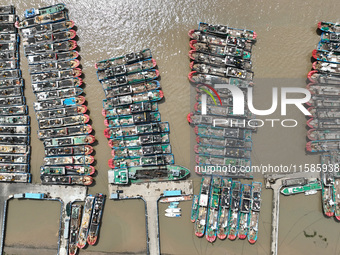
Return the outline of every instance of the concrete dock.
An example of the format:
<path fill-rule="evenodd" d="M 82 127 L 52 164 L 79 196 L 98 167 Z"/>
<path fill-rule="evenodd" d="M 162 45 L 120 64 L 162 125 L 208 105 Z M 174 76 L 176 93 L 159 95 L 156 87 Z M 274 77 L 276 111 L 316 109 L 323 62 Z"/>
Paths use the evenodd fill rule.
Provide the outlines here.
<path fill-rule="evenodd" d="M 191 180 L 187 180 L 185 181 L 153 182 L 137 184 L 132 184 L 129 186 L 121 186 L 109 184 L 109 190 L 110 196 L 113 194 L 117 194 L 117 190 L 119 190 L 118 196 L 119 195 L 118 199 L 142 199 L 145 204 L 146 227 L 147 245 L 147 254 L 154 255 L 160 255 L 159 223 L 158 210 L 158 200 L 162 197 L 164 190 L 181 190 L 183 195 L 193 195 L 193 185 Z"/>
<path fill-rule="evenodd" d="M 3 252 L 3 248 L 5 235 L 6 217 L 8 200 L 13 199 L 13 195 L 17 194 L 28 193 L 44 193 L 47 200 L 56 200 L 61 202 L 61 207 L 60 226 L 58 246 L 58 255 L 68 255 L 68 238 L 64 238 L 64 229 L 65 221 L 70 219 L 67 215 L 66 210 L 66 205 L 75 201 L 84 201 L 86 196 L 87 191 L 86 187 L 67 186 L 55 185 L 44 185 L 25 183 L 0 183 L 0 219 L 2 220 L 2 224 L 0 225 L 1 237 L 0 250 L 0 254 L 4 253 Z"/>
<path fill-rule="evenodd" d="M 271 244 L 271 255 L 277 255 L 278 253 L 278 243 L 279 221 L 279 201 L 281 188 L 283 187 L 283 181 L 288 179 L 295 178 L 303 177 L 309 179 L 314 179 L 319 177 L 319 173 L 313 173 L 299 172 L 297 173 L 288 174 L 272 175 L 265 175 L 265 184 L 266 188 L 269 188 L 273 190 L 273 200 L 272 217 L 272 221 Z"/>

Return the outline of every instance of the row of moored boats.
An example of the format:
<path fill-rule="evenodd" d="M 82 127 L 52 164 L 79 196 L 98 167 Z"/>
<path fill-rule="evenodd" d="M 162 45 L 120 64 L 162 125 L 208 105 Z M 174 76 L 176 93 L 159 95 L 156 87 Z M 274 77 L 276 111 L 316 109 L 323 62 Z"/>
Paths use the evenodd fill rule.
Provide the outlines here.
<path fill-rule="evenodd" d="M 106 97 L 103 101 L 103 108 L 102 112 L 105 118 L 104 124 L 108 127 L 104 130 L 104 135 L 109 139 L 108 143 L 112 150 L 112 157 L 108 162 L 110 169 L 108 174 L 109 178 L 109 183 L 118 184 L 125 184 L 149 181 L 180 180 L 188 176 L 189 170 L 183 167 L 174 165 L 174 157 L 172 153 L 169 137 L 170 126 L 168 122 L 162 122 L 160 114 L 158 110 L 158 102 L 164 97 L 158 80 L 159 72 L 156 68 L 156 62 L 152 57 L 151 49 L 145 49 L 140 51 L 109 59 L 100 61 L 95 64 L 97 71 L 97 76 L 102 86 Z"/>
<path fill-rule="evenodd" d="M 210 242 L 214 242 L 217 237 L 222 240 L 227 239 L 234 240 L 238 237 L 240 239 L 247 239 L 252 245 L 256 242 L 258 234 L 259 215 L 261 204 L 261 196 L 262 184 L 259 182 L 252 182 L 252 184 L 241 184 L 241 182 L 224 177 L 214 176 L 203 176 L 201 183 L 199 195 L 194 195 L 191 214 L 191 220 L 195 225 L 195 236 L 202 237 L 205 233 L 206 239 Z"/>
<path fill-rule="evenodd" d="M 307 122 L 309 129 L 307 135 L 309 141 L 306 146 L 307 152 L 322 153 L 321 160 L 323 170 L 321 174 L 322 194 L 322 201 L 324 214 L 329 217 L 335 215 L 336 219 L 340 219 L 340 188 L 339 175 L 335 168 L 339 165 L 340 149 L 340 25 L 328 22 L 319 22 L 318 27 L 321 32 L 321 38 L 316 49 L 312 53 L 314 60 L 312 67 L 313 70 L 308 73 L 308 79 L 310 83 L 306 87 L 311 92 L 312 97 L 308 104 L 311 117 Z"/>
<path fill-rule="evenodd" d="M 0 8 L 0 99 L 0 182 L 30 182 L 31 178 L 31 174 L 29 173 L 30 157 L 30 118 L 28 115 L 28 109 L 24 95 L 24 83 L 21 74 L 19 52 L 19 37 L 17 28 L 14 26 L 17 19 L 14 6 L 4 6 Z"/>
<path fill-rule="evenodd" d="M 95 159 L 91 155 L 93 151 L 91 144 L 95 141 L 95 137 L 91 135 L 92 127 L 88 123 L 90 119 L 86 113 L 87 109 L 81 86 L 83 82 L 81 78 L 82 72 L 78 58 L 77 44 L 75 40 L 76 33 L 74 29 L 74 22 L 69 19 L 68 12 L 64 4 L 58 4 L 38 9 L 30 9 L 25 11 L 25 19 L 16 22 L 16 26 L 20 29 L 25 55 L 28 61 L 32 87 L 36 100 L 33 104 L 39 128 L 38 136 L 43 142 L 45 150 L 44 164 L 41 168 L 41 179 L 43 184 L 90 185 L 93 181 L 91 175 L 96 171 L 92 165 Z"/>
<path fill-rule="evenodd" d="M 227 88 L 217 88 L 216 84 L 227 84 L 234 85 L 243 90 L 253 85 L 252 81 L 253 77 L 251 57 L 252 51 L 252 47 L 256 40 L 256 33 L 251 30 L 236 29 L 221 25 L 212 25 L 205 23 L 200 23 L 198 29 L 189 31 L 190 43 L 191 49 L 189 53 L 191 71 L 188 76 L 190 81 L 194 84 L 197 92 L 196 98 L 195 111 L 187 115 L 187 119 L 195 128 L 197 144 L 194 149 L 196 154 L 196 163 L 201 166 L 222 165 L 229 165 L 237 168 L 251 166 L 251 161 L 250 156 L 252 148 L 251 133 L 257 128 L 241 123 L 246 123 L 254 117 L 246 108 L 244 115 L 233 115 L 233 100 L 232 95 Z M 246 177 L 245 172 L 234 172 L 224 172 L 228 175 Z"/>

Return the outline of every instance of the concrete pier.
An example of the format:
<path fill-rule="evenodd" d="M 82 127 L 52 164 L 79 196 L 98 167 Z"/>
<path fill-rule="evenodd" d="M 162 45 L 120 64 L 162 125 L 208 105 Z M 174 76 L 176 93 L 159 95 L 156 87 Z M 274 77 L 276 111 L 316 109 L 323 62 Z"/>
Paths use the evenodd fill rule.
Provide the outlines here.
<path fill-rule="evenodd" d="M 193 194 L 193 185 L 191 180 L 187 180 L 185 181 L 153 182 L 137 184 L 133 184 L 129 186 L 121 186 L 109 184 L 109 191 L 110 195 L 117 194 L 117 190 L 121 190 L 120 191 L 118 199 L 141 199 L 145 202 L 146 220 L 147 250 L 147 254 L 154 255 L 160 255 L 159 223 L 158 210 L 158 201 L 160 197 L 162 197 L 164 190 L 181 190 L 183 195 L 189 195 Z"/>
<path fill-rule="evenodd" d="M 288 174 L 272 175 L 265 175 L 265 182 L 266 188 L 271 188 L 273 191 L 273 196 L 272 221 L 271 244 L 271 255 L 277 255 L 278 253 L 278 244 L 279 222 L 279 201 L 281 188 L 283 187 L 283 181 L 287 179 L 303 177 L 309 179 L 314 179 L 319 177 L 319 173 L 313 173 L 299 172 L 297 173 Z"/>
<path fill-rule="evenodd" d="M 61 202 L 61 209 L 60 226 L 58 246 L 58 255 L 68 255 L 68 239 L 64 237 L 64 231 L 65 221 L 69 219 L 66 213 L 66 205 L 75 201 L 84 201 L 86 196 L 87 188 L 85 187 L 68 186 L 54 185 L 44 185 L 25 183 L 0 183 L 0 219 L 2 220 L 2 224 L 0 225 L 1 237 L 0 250 L 0 254 L 4 253 L 3 252 L 5 233 L 7 206 L 8 200 L 13 198 L 13 194 L 32 193 L 44 193 L 47 200 L 57 200 Z"/>

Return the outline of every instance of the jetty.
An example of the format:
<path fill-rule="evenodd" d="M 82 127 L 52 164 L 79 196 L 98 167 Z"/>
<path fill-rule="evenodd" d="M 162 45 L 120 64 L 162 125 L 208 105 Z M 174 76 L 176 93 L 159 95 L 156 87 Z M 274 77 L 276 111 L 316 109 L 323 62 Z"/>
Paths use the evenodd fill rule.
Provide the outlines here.
<path fill-rule="evenodd" d="M 161 254 L 160 249 L 159 226 L 158 203 L 159 199 L 163 197 L 163 192 L 169 190 L 181 190 L 183 195 L 193 195 L 193 184 L 191 180 L 187 180 L 183 181 L 154 182 L 132 184 L 129 186 L 121 186 L 109 184 L 109 188 L 110 198 L 115 200 L 118 199 L 141 199 L 144 201 L 145 207 L 146 233 L 147 251 L 147 255 L 157 255 Z"/>
<path fill-rule="evenodd" d="M 319 173 L 315 172 L 314 173 L 310 172 L 296 172 L 298 173 L 281 174 L 265 175 L 265 185 L 267 189 L 273 189 L 272 214 L 272 221 L 271 244 L 271 255 L 278 255 L 278 241 L 279 221 L 279 210 L 280 192 L 281 188 L 286 186 L 285 184 L 287 180 L 295 178 L 299 178 L 314 179 L 319 178 Z"/>
<path fill-rule="evenodd" d="M 10 183 L 0 183 L 0 219 L 2 220 L 2 224 L 0 225 L 1 237 L 0 250 L 0 254 L 3 254 L 4 243 L 6 223 L 7 206 L 10 199 L 35 199 L 52 200 L 59 201 L 61 204 L 60 225 L 58 239 L 58 255 L 68 255 L 68 235 L 69 231 L 68 224 L 70 218 L 66 210 L 67 205 L 72 203 L 76 201 L 84 201 L 86 196 L 87 191 L 86 187 L 79 186 L 45 185 L 34 184 L 26 183 L 18 183 L 14 184 Z M 25 193 L 43 194 L 41 197 L 37 196 L 33 198 L 32 196 L 25 198 Z"/>

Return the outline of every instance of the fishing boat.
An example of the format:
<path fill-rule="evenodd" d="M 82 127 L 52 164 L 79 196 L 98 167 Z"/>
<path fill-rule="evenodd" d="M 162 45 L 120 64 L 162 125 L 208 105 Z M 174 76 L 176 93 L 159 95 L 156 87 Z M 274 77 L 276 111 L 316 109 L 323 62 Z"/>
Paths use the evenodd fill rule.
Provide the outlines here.
<path fill-rule="evenodd" d="M 244 60 L 250 60 L 251 58 L 251 53 L 240 48 L 238 48 L 234 46 L 228 46 L 224 47 L 216 45 L 212 45 L 205 43 L 199 42 L 195 40 L 191 40 L 189 44 L 192 50 L 204 53 L 218 56 L 222 57 L 231 56 L 238 57 Z"/>
<path fill-rule="evenodd" d="M 336 140 L 318 140 L 307 142 L 306 146 L 306 150 L 310 152 L 321 152 L 338 151 L 339 149 L 340 143 L 340 139 Z"/>
<path fill-rule="evenodd" d="M 312 181 L 305 185 L 299 186 L 295 186 L 287 187 L 283 188 L 280 192 L 284 195 L 288 196 L 289 195 L 297 194 L 301 193 L 305 193 L 306 195 L 313 191 L 317 191 L 322 189 L 321 184 L 322 183 L 316 180 L 317 181 Z"/>
<path fill-rule="evenodd" d="M 170 203 L 184 201 L 189 201 L 193 199 L 193 196 L 191 195 L 179 195 L 181 196 L 165 197 L 161 198 L 160 197 L 159 202 L 164 203 Z M 169 166 L 172 167 L 174 166 Z M 187 171 L 189 171 L 188 169 Z"/>
<path fill-rule="evenodd" d="M 44 160 L 44 164 L 45 166 L 54 165 L 69 165 L 71 164 L 80 165 L 87 164 L 85 165 L 92 164 L 94 161 L 94 157 L 89 155 L 85 155 L 87 156 L 65 156 L 49 157 L 45 157 Z"/>
<path fill-rule="evenodd" d="M 26 134 L 26 135 L 30 134 L 30 127 L 28 126 L 15 126 L 17 125 L 9 126 L 4 126 L 0 125 L 0 134 L 2 135 L 7 134 L 14 135 L 19 134 L 23 135 Z"/>
<path fill-rule="evenodd" d="M 228 228 L 228 233 L 227 237 L 231 240 L 235 240 L 238 234 L 239 219 L 240 211 L 241 191 L 242 186 L 240 182 L 238 181 L 233 181 L 232 184 L 231 195 L 231 199 L 230 214 Z"/>
<path fill-rule="evenodd" d="M 250 119 L 255 117 L 255 115 L 250 112 L 251 111 L 245 110 L 243 115 L 239 114 L 235 116 L 235 115 L 233 112 L 233 107 L 229 107 L 223 106 L 213 105 L 207 104 L 206 107 L 206 114 L 210 115 L 226 117 L 233 117 L 244 118 L 248 118 Z M 194 106 L 195 111 L 200 114 L 201 114 L 202 106 L 202 102 L 196 102 Z"/>
<path fill-rule="evenodd" d="M 60 69 L 62 70 L 69 69 L 73 69 L 78 67 L 80 63 L 79 60 L 75 59 L 71 60 L 62 61 L 54 62 L 46 62 L 42 64 L 40 64 L 30 65 L 30 66 L 29 70 L 30 74 L 36 74 L 44 72 L 47 72 L 56 71 Z"/>
<path fill-rule="evenodd" d="M 51 109 L 55 109 L 62 108 L 67 106 L 71 106 L 80 105 L 84 104 L 85 100 L 86 99 L 82 96 L 76 96 L 78 97 L 61 98 L 51 99 L 47 99 L 40 102 L 34 102 L 33 105 L 35 110 L 37 111 Z M 46 96 L 49 95 L 53 96 L 53 92 L 52 94 L 48 94 L 47 92 Z M 62 92 L 59 92 L 59 94 L 61 93 L 62 95 Z"/>
<path fill-rule="evenodd" d="M 17 33 L 13 33 L 11 34 L 0 34 L 0 41 L 3 42 L 13 42 L 11 43 L 17 42 L 18 44 L 19 40 L 19 37 Z"/>
<path fill-rule="evenodd" d="M 83 125 L 78 125 L 67 127 L 55 128 L 40 130 L 38 132 L 38 138 L 40 139 L 44 139 L 62 137 L 78 135 L 83 135 L 90 134 L 92 131 L 92 126 L 88 124 L 81 124 Z"/>
<path fill-rule="evenodd" d="M 199 73 L 221 76 L 223 77 L 227 76 L 235 78 L 243 79 L 251 81 L 253 80 L 253 72 L 249 71 L 248 71 L 234 67 L 216 67 L 201 63 L 191 62 L 190 65 L 190 69 L 191 67 L 192 71 L 196 71 Z"/>
<path fill-rule="evenodd" d="M 22 87 L 15 87 L 11 88 L 0 88 L 0 97 L 10 97 L 21 96 L 23 95 L 23 91 Z"/>
<path fill-rule="evenodd" d="M 66 8 L 65 4 L 61 3 L 54 5 L 52 5 L 47 7 L 37 8 L 39 9 L 32 8 L 25 10 L 24 14 L 25 18 L 29 18 L 34 17 L 38 15 L 52 14 L 57 13 L 62 11 Z"/>
<path fill-rule="evenodd" d="M 42 24 L 53 23 L 60 21 L 67 20 L 68 20 L 68 14 L 66 10 L 61 11 L 56 13 L 48 13 L 28 18 L 25 19 L 20 22 L 18 20 L 15 24 L 16 27 L 21 29 L 38 25 Z"/>
<path fill-rule="evenodd" d="M 17 78 L 21 78 L 21 71 L 18 69 L 14 69 L 12 70 L 4 70 L 0 71 L 0 79 L 8 79 Z"/>
<path fill-rule="evenodd" d="M 0 32 L 3 33 L 17 33 L 17 29 L 13 23 L 3 23 L 1 24 L 0 25 Z"/>
<path fill-rule="evenodd" d="M 0 61 L 0 70 L 4 70 L 13 69 L 19 68 L 19 65 L 17 59 L 12 59 L 14 60 L 10 60 Z"/>
<path fill-rule="evenodd" d="M 15 23 L 17 20 L 17 18 L 15 14 L 3 14 L 1 15 L 0 16 L 0 23 Z"/>
<path fill-rule="evenodd" d="M 45 148 L 45 156 L 50 156 L 69 155 L 78 155 L 76 156 L 83 155 L 90 155 L 93 151 L 93 150 L 92 146 L 88 145 L 73 145 L 75 146 L 57 147 L 51 147 Z"/>
<path fill-rule="evenodd" d="M 128 105 L 121 106 L 115 107 L 112 109 L 103 109 L 102 111 L 102 115 L 107 118 L 120 115 L 120 116 L 127 115 L 135 114 L 136 113 L 147 112 L 154 111 L 152 112 L 158 111 L 158 103 L 156 102 L 142 102 L 140 103 L 135 103 Z"/>
<path fill-rule="evenodd" d="M 331 85 L 330 84 L 340 85 L 340 76 L 337 76 L 333 74 L 321 73 L 320 74 L 317 70 L 313 70 L 309 72 L 307 76 L 309 80 L 313 83 L 318 83 Z"/>
<path fill-rule="evenodd" d="M 207 33 L 201 30 L 190 30 L 188 34 L 191 39 L 206 43 L 218 45 L 223 46 L 234 46 L 250 51 L 252 50 L 252 42 L 246 39 L 230 36 L 223 36 L 221 37 Z"/>
<path fill-rule="evenodd" d="M 161 116 L 159 112 L 143 112 L 145 113 L 140 113 L 132 115 L 118 116 L 111 117 L 104 120 L 104 125 L 111 128 L 111 127 L 124 126 L 134 125 L 147 123 L 152 122 L 160 122 L 161 120 Z"/>
<path fill-rule="evenodd" d="M 29 164 L 13 164 L 9 163 L 9 164 L 0 163 L 0 172 L 3 173 L 5 172 L 10 173 L 25 173 L 29 172 Z"/>
<path fill-rule="evenodd" d="M 249 122 L 251 121 L 247 121 L 244 119 L 230 118 L 224 117 L 220 117 L 207 115 L 203 115 L 191 113 L 187 114 L 187 119 L 190 124 L 197 125 L 201 124 L 208 125 L 213 125 L 219 127 L 228 128 L 232 127 L 239 128 L 243 128 L 251 130 L 256 130 L 256 125 L 255 121 L 250 127 Z"/>
<path fill-rule="evenodd" d="M 107 90 L 103 90 L 107 99 L 108 98 L 132 94 L 137 94 L 154 90 L 159 89 L 161 88 L 159 82 L 157 81 L 151 81 L 147 82 L 129 85 L 125 85 Z"/>
<path fill-rule="evenodd" d="M 84 248 L 87 242 L 88 232 L 90 224 L 93 208 L 95 197 L 94 197 L 91 195 L 87 195 L 86 200 L 85 198 L 85 203 L 83 212 L 82 219 L 79 232 L 77 244 L 78 248 Z"/>
<path fill-rule="evenodd" d="M 0 88 L 11 87 L 23 87 L 23 80 L 20 78 L 14 78 L 12 79 L 7 79 L 1 80 L 0 78 Z"/>
<path fill-rule="evenodd" d="M 25 164 L 29 163 L 30 157 L 30 155 L 28 151 L 27 153 L 18 155 L 9 153 L 0 153 L 0 163 L 4 163 L 21 164 Z"/>
<path fill-rule="evenodd" d="M 112 169 L 108 171 L 108 177 L 109 183 L 114 184 L 124 184 L 122 185 L 133 183 L 151 182 L 168 181 L 176 181 L 187 178 L 190 174 L 190 170 L 184 167 L 175 165 L 166 165 L 162 166 L 139 166 L 126 168 L 116 169 Z"/>
<path fill-rule="evenodd" d="M 34 55 L 40 53 L 49 53 L 51 54 L 65 51 L 69 51 L 74 50 L 77 46 L 77 45 L 76 41 L 72 40 L 67 40 L 69 41 L 50 43 L 46 43 L 30 45 L 24 47 L 24 51 L 25 55 Z"/>
<path fill-rule="evenodd" d="M 18 61 L 19 57 L 17 50 L 18 49 L 16 49 L 8 51 L 0 52 L 0 60 L 3 61 L 8 61 L 13 60 Z M 19 64 L 20 63 L 17 63 L 17 67 Z"/>
<path fill-rule="evenodd" d="M 194 195 L 192 202 L 191 213 L 191 222 L 195 223 L 194 222 L 196 221 L 197 217 L 198 201 L 199 197 L 198 195 Z"/>
<path fill-rule="evenodd" d="M 154 123 L 144 124 L 132 126 L 124 126 L 112 128 L 108 128 L 104 130 L 104 133 L 105 137 L 112 139 L 126 137 L 140 135 L 145 135 L 159 133 L 169 133 L 170 129 L 169 124 L 168 122 L 158 122 Z"/>
<path fill-rule="evenodd" d="M 29 173 L 0 173 L 0 182 L 7 182 L 24 183 L 30 183 L 31 181 L 31 174 Z"/>
<path fill-rule="evenodd" d="M 208 54 L 192 50 L 190 52 L 189 50 L 189 55 L 190 59 L 196 62 L 207 64 L 213 66 L 218 66 L 222 67 L 229 66 L 240 68 L 240 69 L 251 70 L 252 66 L 252 65 L 251 61 L 247 61 L 239 58 L 239 57 L 230 56 L 222 57 Z"/>
<path fill-rule="evenodd" d="M 206 225 L 207 212 L 209 200 L 209 194 L 211 181 L 211 177 L 207 176 L 204 176 L 201 181 L 200 191 L 199 196 L 199 200 L 197 212 L 198 215 L 195 224 L 194 228 L 196 236 L 201 237 L 203 236 L 205 231 Z"/>
<path fill-rule="evenodd" d="M 333 33 L 338 32 L 336 33 L 340 32 L 340 24 L 336 23 L 326 22 L 322 21 L 318 23 L 318 27 L 321 31 Z"/>
<path fill-rule="evenodd" d="M 31 27 L 21 29 L 21 33 L 24 38 L 38 34 L 42 34 L 51 32 L 55 32 L 67 30 L 71 29 L 74 25 L 74 22 L 70 20 L 65 20 L 67 21 L 58 21 L 55 23 L 41 24 Z"/>
<path fill-rule="evenodd" d="M 334 205 L 333 194 L 334 178 L 331 174 L 323 173 L 321 171 L 322 181 L 322 198 L 323 210 L 324 214 L 328 217 L 332 217 L 334 214 Z"/>
<path fill-rule="evenodd" d="M 320 61 L 317 61 L 312 64 L 313 69 L 317 70 L 322 73 L 331 73 L 336 75 L 340 75 L 340 64 L 333 63 L 329 63 Z"/>
<path fill-rule="evenodd" d="M 337 33 L 333 33 L 323 32 L 321 35 L 321 41 L 324 42 L 340 42 L 340 35 Z"/>
<path fill-rule="evenodd" d="M 197 143 L 204 146 L 208 145 L 217 148 L 223 148 L 227 147 L 232 148 L 241 148 L 247 150 L 251 150 L 252 146 L 252 144 L 251 140 L 236 139 L 230 138 L 215 137 L 205 136 L 197 136 L 196 139 Z"/>
<path fill-rule="evenodd" d="M 86 112 L 88 108 L 84 105 L 79 105 L 81 106 L 76 106 L 66 107 L 62 108 L 36 112 L 36 118 L 39 119 L 43 119 L 54 118 L 70 116 L 87 113 Z"/>
<path fill-rule="evenodd" d="M 338 86 L 336 85 L 319 85 L 315 84 L 311 83 L 313 84 L 309 84 L 305 87 L 311 92 L 312 95 L 319 96 L 340 96 L 340 90 Z"/>
<path fill-rule="evenodd" d="M 71 175 L 77 174 L 80 175 L 92 175 L 95 173 L 95 169 L 93 166 L 87 165 L 74 165 L 70 166 L 41 166 L 41 174 L 56 175 L 66 175 L 64 174 Z"/>
<path fill-rule="evenodd" d="M 49 147 L 58 146 L 58 147 L 62 146 L 79 145 L 88 145 L 94 143 L 96 139 L 95 138 L 93 135 L 82 135 L 78 136 L 72 136 L 68 137 L 54 138 L 44 139 L 44 141 L 43 142 L 45 147 Z"/>
<path fill-rule="evenodd" d="M 32 88 L 34 93 L 42 92 L 46 92 L 51 91 L 65 89 L 69 88 L 73 88 L 78 87 L 82 85 L 82 79 L 78 77 L 74 77 L 72 78 L 55 81 L 47 81 L 43 82 L 35 83 L 32 84 Z"/>
<path fill-rule="evenodd" d="M 329 52 L 340 52 L 340 43 L 336 42 L 326 42 L 320 41 L 317 47 L 317 50 Z"/>
<path fill-rule="evenodd" d="M 0 14 L 15 14 L 15 9 L 13 5 L 9 5 L 7 6 L 1 6 L 0 9 Z"/>
<path fill-rule="evenodd" d="M 311 129 L 307 131 L 307 135 L 309 139 L 314 141 L 317 140 L 333 140 L 340 139 L 340 130 L 321 130 Z"/>
<path fill-rule="evenodd" d="M 219 204 L 221 188 L 221 178 L 219 177 L 213 177 L 212 179 L 210 191 L 209 205 L 207 214 L 206 235 L 206 239 L 210 242 L 212 243 L 216 240 L 218 224 L 218 218 Z"/>
<path fill-rule="evenodd" d="M 70 226 L 70 230 L 69 249 L 69 254 L 72 255 L 76 255 L 78 249 L 77 244 L 78 237 L 81 220 L 81 218 L 82 206 L 73 204 L 71 207 Z"/>
<path fill-rule="evenodd" d="M 312 114 L 309 116 L 314 118 L 321 119 L 327 119 L 336 118 L 340 118 L 340 113 L 338 109 L 336 108 L 319 108 L 311 107 L 307 110 Z"/>
<path fill-rule="evenodd" d="M 165 216 L 168 217 L 172 218 L 181 217 L 181 213 L 165 213 Z"/>
<path fill-rule="evenodd" d="M 9 153 L 12 154 L 28 154 L 30 151 L 30 146 L 26 145 L 1 145 L 0 143 L 0 153 L 3 154 Z"/>
<path fill-rule="evenodd" d="M 22 115 L 27 114 L 28 110 L 28 109 L 27 105 L 23 105 L 19 106 L 14 106 L 4 107 L 0 107 L 0 115 Z"/>
<path fill-rule="evenodd" d="M 136 103 L 149 102 L 153 102 L 160 101 L 164 96 L 164 94 L 162 90 L 152 90 L 154 91 L 150 91 L 142 93 L 131 95 L 122 96 L 105 99 L 103 101 L 103 106 L 104 110 L 113 109 L 118 106 L 129 105 Z"/>
<path fill-rule="evenodd" d="M 340 182 L 338 178 L 335 178 L 334 181 L 333 189 L 334 205 L 334 215 L 335 217 L 339 222 L 340 218 Z"/>
<path fill-rule="evenodd" d="M 122 158 L 138 157 L 143 156 L 161 154 L 167 154 L 171 153 L 171 145 L 169 144 L 158 144 L 160 145 L 155 145 L 141 146 L 135 147 L 117 148 L 112 150 L 112 155 L 115 159 Z"/>
<path fill-rule="evenodd" d="M 80 114 L 82 115 L 78 115 L 72 116 L 59 118 L 47 119 L 39 120 L 38 123 L 40 129 L 44 129 L 56 127 L 60 127 L 76 125 L 85 124 L 90 120 L 89 116 L 85 114 Z M 0 119 L 0 124 L 1 122 L 1 117 Z"/>
<path fill-rule="evenodd" d="M 0 116 L 0 125 L 14 125 L 12 124 L 19 125 L 29 125 L 30 123 L 30 118 L 31 117 L 23 115 L 25 116 Z"/>
<path fill-rule="evenodd" d="M 340 107 L 340 102 L 337 97 L 331 96 L 312 96 L 312 97 L 306 104 L 306 105 L 315 107 L 320 108 L 336 108 Z"/>
<path fill-rule="evenodd" d="M 199 154 L 200 155 L 196 155 L 196 163 L 200 165 L 210 165 L 229 166 L 235 166 L 236 168 L 241 167 L 246 167 L 251 165 L 251 163 L 250 159 L 238 158 L 232 158 L 220 156 L 216 156 Z"/>
<path fill-rule="evenodd" d="M 116 138 L 108 141 L 110 147 L 112 148 L 127 147 L 133 147 L 138 146 L 155 144 L 164 143 L 168 143 L 170 142 L 169 135 L 168 133 L 163 133 L 159 134 L 154 134 L 138 136 L 122 137 Z"/>
<path fill-rule="evenodd" d="M 159 76 L 159 71 L 156 69 L 151 69 L 149 70 L 144 72 L 134 73 L 132 74 L 119 76 L 101 81 L 102 86 L 104 90 L 114 88 L 118 86 L 125 85 L 129 85 L 137 83 L 145 82 L 153 80 L 158 78 Z"/>
<path fill-rule="evenodd" d="M 93 183 L 93 179 L 91 176 L 87 176 L 71 175 L 65 176 L 47 175 L 41 175 L 40 178 L 42 182 L 42 184 L 47 185 L 83 185 L 87 186 L 92 184 Z"/>
<path fill-rule="evenodd" d="M 247 141 L 251 140 L 251 136 L 252 132 L 249 130 L 242 129 L 238 128 L 226 128 L 216 127 L 208 125 L 196 125 L 194 128 L 195 133 L 199 136 L 201 137 L 212 138 L 232 138 L 239 139 Z"/>
<path fill-rule="evenodd" d="M 8 42 L 6 43 L 2 43 L 0 46 L 0 50 L 3 52 L 11 52 L 16 51 L 14 52 L 18 51 L 18 46 L 17 42 Z M 1 28 L 1 23 L 0 26 Z"/>
<path fill-rule="evenodd" d="M 97 77 L 99 81 L 112 78 L 116 76 L 123 75 L 127 75 L 135 73 L 142 72 L 149 70 L 153 68 L 157 65 L 156 61 L 153 59 L 149 59 L 138 62 L 137 62 L 130 64 L 119 65 L 111 68 L 102 69 L 97 71 Z"/>
<path fill-rule="evenodd" d="M 254 244 L 257 240 L 258 232 L 258 228 L 259 216 L 261 204 L 261 197 L 262 183 L 260 182 L 252 182 L 252 203 L 251 208 L 249 225 L 248 240 L 249 243 Z"/>
<path fill-rule="evenodd" d="M 242 240 L 246 238 L 248 233 L 249 227 L 249 217 L 251 206 L 252 201 L 251 196 L 251 192 L 252 186 L 248 184 L 243 184 L 242 187 L 242 194 L 240 206 L 240 216 L 238 230 L 238 238 Z"/>
<path fill-rule="evenodd" d="M 232 179 L 222 178 L 221 189 L 221 195 L 219 207 L 218 223 L 217 236 L 220 240 L 224 240 L 227 236 L 228 232 L 228 226 L 230 209 L 231 197 L 231 195 Z"/>
<path fill-rule="evenodd" d="M 339 126 L 340 120 L 339 118 L 329 119 L 320 119 L 310 118 L 307 122 L 307 126 L 313 129 L 340 129 L 340 124 Z"/>
<path fill-rule="evenodd" d="M 164 212 L 169 213 L 181 213 L 181 208 L 168 208 L 164 210 L 166 211 Z"/>
<path fill-rule="evenodd" d="M 141 61 L 152 58 L 151 50 L 149 49 L 144 49 L 142 50 L 137 52 L 133 52 L 125 55 L 100 61 L 95 64 L 95 68 L 99 70 L 101 70 L 109 68 L 113 68 L 122 65 L 130 64 L 132 63 Z"/>
<path fill-rule="evenodd" d="M 0 143 L 3 144 L 29 144 L 29 136 L 27 135 L 16 135 L 12 134 L 10 135 L 1 135 L 0 138 Z"/>
<path fill-rule="evenodd" d="M 215 34 L 219 36 L 223 36 L 227 37 L 228 36 L 232 36 L 238 38 L 254 41 L 256 40 L 257 35 L 255 31 L 251 30 L 243 29 L 233 28 L 223 25 L 214 25 L 202 22 L 201 23 L 200 21 L 198 30 L 208 33 Z"/>
<path fill-rule="evenodd" d="M 105 203 L 106 195 L 104 195 L 100 193 L 98 193 L 97 195 L 96 193 L 93 209 L 92 215 L 87 238 L 87 241 L 89 245 L 94 245 L 97 241 L 98 236 L 100 227 L 104 204 Z"/>
<path fill-rule="evenodd" d="M 31 75 L 31 77 L 32 83 L 43 82 L 49 80 L 47 81 L 52 81 L 66 79 L 70 78 L 79 77 L 82 73 L 81 69 L 79 68 L 73 68 L 75 69 L 71 69 L 59 71 L 53 71 L 40 73 Z"/>
<path fill-rule="evenodd" d="M 329 52 L 319 51 L 315 49 L 314 49 L 312 53 L 313 58 L 317 59 L 315 60 L 326 62 L 338 64 L 340 63 L 340 53 L 334 52 Z"/>
<path fill-rule="evenodd" d="M 59 52 L 51 54 L 52 53 L 41 53 L 27 56 L 27 61 L 31 68 L 36 65 L 53 64 L 55 64 L 59 62 L 75 60 L 79 55 L 78 51 L 72 50 L 71 51 L 63 52 Z"/>
<path fill-rule="evenodd" d="M 45 43 L 51 43 L 65 41 L 73 39 L 76 35 L 76 31 L 71 29 L 71 30 L 62 31 L 49 33 L 39 34 L 31 35 L 33 36 L 24 37 L 22 41 L 23 41 L 23 46 L 38 44 Z"/>
<path fill-rule="evenodd" d="M 137 166 L 155 166 L 161 165 L 174 164 L 174 158 L 173 154 L 164 154 L 162 155 L 142 156 L 134 158 L 127 158 L 113 159 L 109 159 L 108 163 L 110 168 L 123 168 Z"/>
<path fill-rule="evenodd" d="M 238 148 L 234 148 L 224 147 L 226 148 L 220 147 L 215 147 L 211 145 L 195 145 L 194 148 L 195 153 L 202 155 L 211 156 L 217 156 L 241 158 L 245 158 L 250 159 L 250 153 L 252 152 L 242 149 Z"/>

